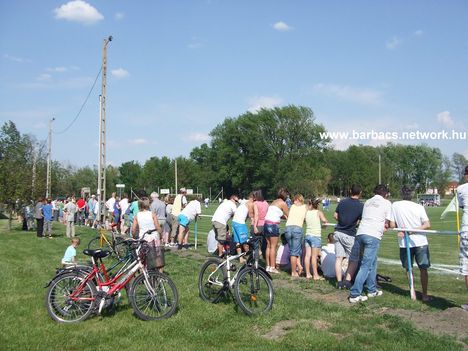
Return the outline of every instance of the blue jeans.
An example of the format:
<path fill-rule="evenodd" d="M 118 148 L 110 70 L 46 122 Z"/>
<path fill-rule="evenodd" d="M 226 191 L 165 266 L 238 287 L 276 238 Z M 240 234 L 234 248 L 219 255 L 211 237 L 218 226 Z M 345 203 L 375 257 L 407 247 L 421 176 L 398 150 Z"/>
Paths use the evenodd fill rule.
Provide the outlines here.
<path fill-rule="evenodd" d="M 302 254 L 302 243 L 303 231 L 302 227 L 301 227 L 293 225 L 291 226 L 286 226 L 285 229 L 285 237 L 289 245 L 290 251 L 290 256 L 295 256 L 300 257 Z"/>
<path fill-rule="evenodd" d="M 380 240 L 374 237 L 367 235 L 360 235 L 356 237 L 356 239 L 363 250 L 363 255 L 360 267 L 352 287 L 350 290 L 350 297 L 356 297 L 362 294 L 364 284 L 366 283 L 367 287 L 368 293 L 373 293 L 377 291 L 376 285 L 377 263 L 377 256 L 380 245 Z"/>

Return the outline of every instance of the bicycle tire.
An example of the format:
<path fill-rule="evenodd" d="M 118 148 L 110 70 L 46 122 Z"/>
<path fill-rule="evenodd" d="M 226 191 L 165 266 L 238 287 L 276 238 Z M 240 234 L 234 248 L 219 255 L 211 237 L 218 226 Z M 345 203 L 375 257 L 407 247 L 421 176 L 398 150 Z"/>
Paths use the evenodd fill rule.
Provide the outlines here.
<path fill-rule="evenodd" d="M 168 318 L 176 312 L 178 304 L 178 294 L 176 286 L 169 276 L 166 275 L 157 271 L 148 271 L 148 277 L 149 283 L 154 291 L 154 297 L 152 292 L 148 289 L 144 274 L 141 274 L 135 278 L 130 290 L 129 299 L 135 314 L 142 320 L 159 320 Z"/>
<path fill-rule="evenodd" d="M 227 271 L 225 265 L 218 269 L 218 267 L 223 261 L 220 259 L 214 258 L 210 258 L 203 264 L 200 270 L 198 281 L 199 295 L 203 301 L 211 303 L 215 303 L 219 301 L 221 291 L 224 290 L 224 285 L 227 278 Z M 211 273 L 213 275 L 210 277 Z"/>
<path fill-rule="evenodd" d="M 272 282 L 264 271 L 250 267 L 246 267 L 240 271 L 238 276 L 234 284 L 234 294 L 237 305 L 249 316 L 265 314 L 273 307 L 274 294 Z"/>
<path fill-rule="evenodd" d="M 83 321 L 91 315 L 95 309 L 97 290 L 95 284 L 91 281 L 86 281 L 86 275 L 78 273 L 67 273 L 59 276 L 53 280 L 48 289 L 46 295 L 46 302 L 47 310 L 52 319 L 61 323 L 70 323 Z M 74 301 L 69 299 L 68 296 L 84 283 L 85 282 L 78 297 L 90 299 L 83 301 Z"/>
<path fill-rule="evenodd" d="M 115 238 L 114 244 L 113 251 L 119 260 L 127 256 L 129 250 L 127 245 L 124 242 L 125 240 L 121 238 Z"/>
<path fill-rule="evenodd" d="M 88 244 L 88 248 L 89 250 L 93 250 L 102 249 L 101 242 L 100 243 L 100 238 L 99 236 L 90 240 Z"/>

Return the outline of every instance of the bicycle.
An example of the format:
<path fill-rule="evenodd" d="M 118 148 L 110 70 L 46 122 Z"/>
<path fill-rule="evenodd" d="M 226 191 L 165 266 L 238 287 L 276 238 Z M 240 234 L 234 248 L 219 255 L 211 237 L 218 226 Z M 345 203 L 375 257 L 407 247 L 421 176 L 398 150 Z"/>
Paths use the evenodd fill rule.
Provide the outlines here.
<path fill-rule="evenodd" d="M 72 268 L 64 270 L 57 275 L 47 284 L 46 303 L 49 315 L 57 322 L 69 323 L 82 321 L 88 318 L 93 313 L 101 314 L 103 308 L 113 305 L 114 299 L 120 295 L 120 291 L 133 281 L 128 292 L 128 297 L 135 314 L 142 320 L 158 320 L 170 317 L 175 313 L 178 305 L 178 294 L 177 289 L 170 277 L 156 270 L 147 270 L 145 259 L 147 242 L 143 240 L 128 239 L 126 243 L 133 254 L 133 260 L 127 261 L 111 279 L 102 259 L 108 256 L 110 252 L 106 250 L 93 250 L 87 249 L 82 252 L 91 257 L 93 265 L 89 268 Z"/>
<path fill-rule="evenodd" d="M 88 244 L 88 250 L 95 250 L 105 248 L 111 252 L 115 256 L 120 259 L 128 254 L 126 247 L 123 243 L 126 238 L 119 234 L 114 225 L 111 229 L 111 240 L 108 239 L 107 234 L 107 230 L 101 224 L 98 228 L 99 234 L 100 235 L 90 240 Z"/>
<path fill-rule="evenodd" d="M 201 267 L 198 280 L 198 284 L 200 296 L 205 302 L 216 303 L 220 301 L 220 299 L 233 291 L 236 304 L 248 315 L 257 315 L 267 313 L 273 307 L 274 293 L 271 276 L 263 267 L 259 266 L 259 248 L 261 237 L 250 237 L 248 243 L 250 248 L 248 252 L 232 255 L 227 247 L 222 258 L 209 258 Z M 239 269 L 231 262 L 244 256 L 248 256 L 246 263 Z M 231 277 L 232 272 L 236 273 Z"/>

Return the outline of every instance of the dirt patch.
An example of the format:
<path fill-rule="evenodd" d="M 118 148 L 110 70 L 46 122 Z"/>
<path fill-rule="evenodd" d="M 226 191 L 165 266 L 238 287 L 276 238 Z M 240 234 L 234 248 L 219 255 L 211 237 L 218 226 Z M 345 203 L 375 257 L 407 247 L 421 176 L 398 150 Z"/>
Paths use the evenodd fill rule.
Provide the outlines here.
<path fill-rule="evenodd" d="M 468 312 L 467 312 L 460 308 L 453 307 L 439 312 L 423 312 L 400 309 L 394 309 L 382 308 L 380 313 L 403 317 L 413 322 L 413 323 L 417 328 L 432 332 L 437 335 L 452 335 L 461 341 L 468 338 Z"/>
<path fill-rule="evenodd" d="M 351 307 L 347 300 L 348 292 L 344 290 L 332 289 L 325 289 L 321 291 L 310 289 L 305 288 L 301 286 L 295 281 L 287 279 L 274 279 L 273 281 L 274 287 L 285 288 L 289 290 L 292 290 L 306 297 L 314 300 L 323 302 L 327 303 L 336 304 L 342 306 Z M 323 284 L 322 282 L 318 284 Z"/>
<path fill-rule="evenodd" d="M 330 328 L 332 326 L 331 323 L 330 323 L 323 321 L 319 320 L 316 320 L 312 321 L 312 324 L 315 329 L 322 330 L 326 330 Z"/>
<path fill-rule="evenodd" d="M 261 336 L 267 339 L 277 341 L 285 336 L 290 330 L 296 326 L 298 322 L 294 320 L 284 320 L 286 321 L 281 321 L 275 324 L 267 334 Z"/>

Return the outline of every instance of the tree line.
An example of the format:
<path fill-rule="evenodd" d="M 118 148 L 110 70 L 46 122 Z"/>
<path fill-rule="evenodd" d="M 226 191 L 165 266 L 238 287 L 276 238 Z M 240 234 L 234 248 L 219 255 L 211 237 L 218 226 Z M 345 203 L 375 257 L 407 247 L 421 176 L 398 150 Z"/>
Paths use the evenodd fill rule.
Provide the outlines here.
<path fill-rule="evenodd" d="M 174 168 L 177 161 L 178 184 L 207 195 L 210 188 L 215 192 L 223 187 L 225 195 L 234 192 L 244 195 L 252 189 L 263 189 L 268 198 L 272 198 L 279 187 L 286 187 L 293 193 L 299 192 L 307 196 L 321 196 L 325 195 L 346 196 L 350 186 L 356 182 L 363 187 L 364 196 L 369 196 L 379 179 L 379 155 L 381 160 L 381 182 L 389 186 L 391 193 L 398 194 L 402 185 L 409 185 L 419 192 L 424 192 L 429 188 L 437 188 L 442 195 L 450 180 L 461 180 L 463 171 L 468 161 L 462 154 L 456 153 L 450 158 L 442 154 L 440 149 L 424 145 L 405 145 L 389 143 L 378 147 L 354 145 L 345 150 L 335 150 L 330 139 L 321 139 L 321 133 L 326 132 L 325 127 L 317 122 L 311 109 L 307 107 L 291 105 L 269 109 L 263 109 L 255 113 L 247 112 L 235 118 L 227 118 L 210 132 L 211 141 L 193 149 L 188 157 L 169 158 L 161 155 L 154 156 L 142 163 L 135 161 L 124 162 L 118 167 L 108 166 L 106 170 L 107 184 L 107 195 L 116 190 L 115 184 L 124 183 L 127 191 L 133 189 L 150 191 L 166 188 L 176 191 Z M 21 199 L 34 199 L 45 194 L 46 180 L 46 153 L 45 142 L 36 140 L 34 136 L 21 133 L 13 122 L 9 121 L 2 126 L 0 133 L 0 203 L 6 203 Z M 76 167 L 53 161 L 51 170 L 52 197 L 79 194 L 82 187 L 90 187 L 93 194 L 97 191 L 97 166 Z"/>

